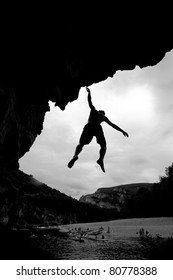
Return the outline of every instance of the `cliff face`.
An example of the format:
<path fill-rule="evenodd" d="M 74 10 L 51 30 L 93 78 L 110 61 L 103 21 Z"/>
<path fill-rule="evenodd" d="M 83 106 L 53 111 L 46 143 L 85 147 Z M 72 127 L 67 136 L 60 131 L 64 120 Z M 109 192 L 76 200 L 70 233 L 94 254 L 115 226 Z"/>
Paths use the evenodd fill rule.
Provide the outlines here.
<path fill-rule="evenodd" d="M 104 188 L 100 188 L 93 194 L 86 195 L 81 197 L 80 201 L 84 203 L 88 203 L 103 208 L 117 210 L 115 211 L 120 212 L 124 209 L 123 208 L 127 207 L 126 202 L 130 199 L 142 189 L 146 189 L 151 190 L 153 185 L 154 184 L 146 183 L 139 183 L 135 184 L 132 184 L 122 185 L 114 187 Z"/>
<path fill-rule="evenodd" d="M 75 24 L 71 21 L 69 25 L 54 23 L 54 30 L 49 26 L 36 24 L 32 25 L 31 21 L 17 25 L 14 20 L 5 31 L 1 38 L 0 60 L 1 64 L 0 73 L 0 169 L 18 169 L 18 161 L 31 147 L 37 136 L 41 133 L 45 114 L 49 109 L 48 104 L 50 100 L 54 102 L 63 110 L 68 103 L 73 101 L 78 98 L 79 91 L 82 86 L 87 86 L 105 80 L 106 78 L 115 74 L 117 70 L 126 70 L 133 69 L 137 65 L 143 67 L 156 64 L 163 58 L 166 52 L 170 51 L 173 47 L 170 34 L 164 30 L 169 30 L 170 26 L 165 20 L 160 26 L 159 19 L 153 22 L 149 21 L 145 22 L 142 27 L 141 20 L 137 26 L 128 21 L 120 28 L 118 28 L 117 22 L 109 23 L 105 21 L 101 22 L 87 21 L 86 24 L 82 22 Z"/>
<path fill-rule="evenodd" d="M 113 213 L 114 213 L 116 218 L 121 218 L 144 217 L 172 217 L 173 212 L 172 209 L 172 200 L 173 196 L 172 191 L 172 180 L 171 176 L 167 172 L 167 176 L 162 177 L 160 183 L 141 183 L 122 185 L 114 187 L 104 188 L 99 188 L 95 193 L 83 196 L 80 199 L 80 201 L 89 205 L 94 205 L 99 207 L 102 209 L 109 209 Z M 170 172 L 172 169 L 170 166 Z"/>

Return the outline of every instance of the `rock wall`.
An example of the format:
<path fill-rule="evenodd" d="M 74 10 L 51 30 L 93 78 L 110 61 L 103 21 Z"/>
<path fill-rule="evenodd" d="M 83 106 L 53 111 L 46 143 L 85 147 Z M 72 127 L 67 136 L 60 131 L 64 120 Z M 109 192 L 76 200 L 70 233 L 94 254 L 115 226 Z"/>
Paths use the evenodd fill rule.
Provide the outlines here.
<path fill-rule="evenodd" d="M 165 29 L 169 30 L 169 24 L 165 21 L 160 24 L 160 18 L 157 22 L 146 21 L 142 25 L 140 20 L 137 26 L 128 20 L 120 29 L 117 22 L 110 23 L 106 21 L 99 22 L 90 20 L 86 23 L 82 22 L 75 24 L 72 20 L 69 25 L 59 24 L 54 21 L 54 30 L 49 26 L 37 24 L 32 25 L 31 20 L 27 22 L 22 21 L 19 26 L 14 20 L 1 36 L 0 63 L 1 61 L 0 74 L 0 169 L 18 169 L 18 160 L 29 150 L 37 136 L 41 133 L 45 114 L 49 109 L 48 104 L 49 100 L 54 101 L 63 111 L 68 103 L 73 101 L 78 98 L 79 91 L 81 87 L 90 85 L 104 80 L 114 75 L 117 70 L 126 70 L 133 69 L 137 65 L 143 67 L 156 64 L 164 57 L 165 53 L 171 50 L 173 46 L 169 32 L 165 32 Z"/>
<path fill-rule="evenodd" d="M 112 187 L 106 188 L 99 188 L 95 193 L 82 196 L 79 200 L 81 202 L 90 204 L 95 205 L 102 208 L 110 209 L 114 209 L 118 212 L 121 212 L 123 208 L 127 208 L 126 204 L 127 200 L 132 198 L 137 192 L 142 189 L 151 190 L 154 184 L 150 183 L 135 183 L 133 184 L 129 184 Z"/>

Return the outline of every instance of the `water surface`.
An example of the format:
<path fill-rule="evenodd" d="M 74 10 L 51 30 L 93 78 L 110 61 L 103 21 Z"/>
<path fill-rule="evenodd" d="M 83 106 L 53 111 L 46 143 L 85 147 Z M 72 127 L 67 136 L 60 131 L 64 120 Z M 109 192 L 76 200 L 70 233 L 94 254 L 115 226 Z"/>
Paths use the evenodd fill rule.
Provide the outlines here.
<path fill-rule="evenodd" d="M 103 229 L 103 234 L 106 240 L 107 241 L 96 241 L 85 239 L 84 244 L 73 240 L 73 236 L 59 235 L 61 236 L 52 236 L 48 235 L 44 236 L 40 242 L 39 246 L 41 246 L 45 249 L 52 253 L 55 259 L 80 260 L 78 259 L 99 260 L 128 259 L 148 259 L 149 251 L 148 245 L 142 242 L 139 237 L 139 232 L 140 228 L 143 228 L 145 233 L 147 231 L 150 236 L 155 237 L 157 236 L 166 238 L 169 237 L 173 237 L 173 223 L 172 218 L 147 218 L 143 219 L 129 219 L 119 220 L 104 222 L 95 223 L 79 224 L 72 224 L 59 227 L 65 231 L 81 228 L 81 230 L 91 229 L 94 230 L 98 230 L 101 226 Z M 110 231 L 108 234 L 108 227 Z"/>

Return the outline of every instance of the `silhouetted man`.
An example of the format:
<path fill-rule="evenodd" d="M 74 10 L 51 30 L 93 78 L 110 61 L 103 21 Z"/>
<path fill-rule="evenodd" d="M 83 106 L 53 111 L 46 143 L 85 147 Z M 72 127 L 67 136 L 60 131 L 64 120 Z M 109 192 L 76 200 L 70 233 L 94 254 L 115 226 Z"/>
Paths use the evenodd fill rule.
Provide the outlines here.
<path fill-rule="evenodd" d="M 101 124 L 103 121 L 105 122 L 115 129 L 121 132 L 122 132 L 125 137 L 128 137 L 128 134 L 119 127 L 113 123 L 105 116 L 105 112 L 101 110 L 97 111 L 93 105 L 91 99 L 91 94 L 89 88 L 85 87 L 88 93 L 88 101 L 90 109 L 91 109 L 88 121 L 84 128 L 80 138 L 79 143 L 76 148 L 75 153 L 72 159 L 68 164 L 68 167 L 71 168 L 74 164 L 77 159 L 78 161 L 78 156 L 82 150 L 84 146 L 85 145 L 89 144 L 94 136 L 96 137 L 97 141 L 101 148 L 100 151 L 100 156 L 98 160 L 97 159 L 97 164 L 99 164 L 103 172 L 105 172 L 104 165 L 104 158 L 106 151 L 106 142 Z"/>

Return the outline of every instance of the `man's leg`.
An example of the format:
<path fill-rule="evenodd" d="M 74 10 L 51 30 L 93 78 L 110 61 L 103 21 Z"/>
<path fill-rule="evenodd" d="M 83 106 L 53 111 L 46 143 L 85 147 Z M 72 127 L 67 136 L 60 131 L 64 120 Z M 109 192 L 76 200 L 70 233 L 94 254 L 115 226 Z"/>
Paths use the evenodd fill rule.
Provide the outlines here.
<path fill-rule="evenodd" d="M 68 167 L 71 168 L 74 164 L 77 159 L 78 161 L 78 156 L 82 150 L 84 145 L 80 143 L 79 143 L 76 148 L 75 153 L 72 159 L 68 164 Z"/>
<path fill-rule="evenodd" d="M 104 160 L 103 162 L 104 158 L 104 157 L 106 153 L 106 144 L 102 145 L 100 145 L 101 147 L 100 152 L 100 156 L 98 160 L 97 161 L 97 162 L 100 166 L 103 172 L 105 172 L 104 165 Z"/>

